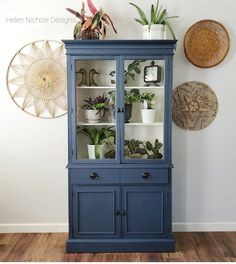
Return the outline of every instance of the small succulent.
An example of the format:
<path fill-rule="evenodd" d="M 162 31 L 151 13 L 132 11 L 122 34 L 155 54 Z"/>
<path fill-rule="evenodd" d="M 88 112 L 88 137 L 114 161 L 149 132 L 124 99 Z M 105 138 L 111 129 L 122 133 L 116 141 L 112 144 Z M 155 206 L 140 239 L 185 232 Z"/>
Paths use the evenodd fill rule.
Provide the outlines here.
<path fill-rule="evenodd" d="M 108 109 L 109 111 L 109 99 L 104 92 L 102 96 L 100 95 L 94 98 L 94 99 L 90 97 L 89 98 L 88 100 L 82 100 L 87 103 L 83 105 L 82 108 L 82 109 L 87 110 L 98 110 L 98 113 L 101 112 L 103 117 Z"/>

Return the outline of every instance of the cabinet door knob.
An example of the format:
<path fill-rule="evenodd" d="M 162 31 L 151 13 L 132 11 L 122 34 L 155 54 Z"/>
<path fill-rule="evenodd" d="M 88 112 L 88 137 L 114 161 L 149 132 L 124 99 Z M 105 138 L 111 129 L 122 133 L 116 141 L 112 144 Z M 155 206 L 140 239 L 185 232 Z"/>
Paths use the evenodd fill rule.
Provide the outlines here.
<path fill-rule="evenodd" d="M 99 178 L 99 175 L 96 173 L 91 173 L 90 176 L 91 179 L 95 180 Z"/>
<path fill-rule="evenodd" d="M 144 172 L 142 176 L 144 179 L 150 179 L 151 178 L 151 174 L 148 172 Z"/>
<path fill-rule="evenodd" d="M 119 113 L 123 113 L 124 112 L 124 108 L 117 108 L 117 112 Z"/>
<path fill-rule="evenodd" d="M 119 210 L 115 210 L 115 215 L 118 216 L 120 215 L 120 211 Z"/>
<path fill-rule="evenodd" d="M 125 210 L 122 210 L 121 213 L 122 216 L 126 216 L 127 214 Z"/>

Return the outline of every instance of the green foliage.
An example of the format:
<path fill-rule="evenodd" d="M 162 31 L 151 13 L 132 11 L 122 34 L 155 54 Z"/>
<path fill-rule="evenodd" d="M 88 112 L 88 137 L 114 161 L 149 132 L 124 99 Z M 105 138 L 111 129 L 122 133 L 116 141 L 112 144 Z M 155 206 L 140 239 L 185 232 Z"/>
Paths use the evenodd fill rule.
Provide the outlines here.
<path fill-rule="evenodd" d="M 139 23 L 144 26 L 145 25 L 149 25 L 149 28 L 151 28 L 151 25 L 158 24 L 166 25 L 171 34 L 174 40 L 175 39 L 176 39 L 174 32 L 168 20 L 173 18 L 177 18 L 179 16 L 176 16 L 168 17 L 168 14 L 166 9 L 163 9 L 162 4 L 159 8 L 159 0 L 157 0 L 155 7 L 152 3 L 151 8 L 151 16 L 150 21 L 140 7 L 132 3 L 128 3 L 133 6 L 137 9 L 140 19 L 135 18 L 135 21 Z"/>
<path fill-rule="evenodd" d="M 163 145 L 164 144 L 160 143 L 158 139 L 156 139 L 154 144 L 153 144 L 149 141 L 146 142 L 146 144 L 143 142 L 138 140 L 132 139 L 130 140 L 125 140 L 125 155 L 131 158 L 142 158 L 145 154 L 147 155 L 147 159 L 159 159 L 163 157 L 163 155 L 159 152 L 161 148 Z"/>
<path fill-rule="evenodd" d="M 125 80 L 129 80 L 128 79 L 130 76 L 134 81 L 135 79 L 135 74 L 140 74 L 141 72 L 139 68 L 141 62 L 145 62 L 147 60 L 135 60 L 133 61 L 128 65 L 127 70 L 124 71 L 124 74 Z M 116 71 L 115 72 L 114 70 L 109 73 L 110 76 L 115 77 Z"/>
<path fill-rule="evenodd" d="M 88 98 L 88 100 L 82 100 L 87 103 L 85 104 L 81 107 L 81 108 L 85 110 L 97 110 L 102 113 L 102 116 L 104 116 L 106 111 L 110 110 L 109 109 L 109 99 L 105 93 L 104 92 L 102 96 L 100 95 L 94 98 Z"/>
<path fill-rule="evenodd" d="M 95 145 L 95 155 L 96 159 L 99 159 L 100 157 L 99 146 L 103 144 L 111 144 L 111 142 L 115 143 L 115 130 L 111 129 L 113 128 L 113 126 L 109 127 L 105 127 L 100 129 L 94 128 L 89 128 L 85 126 L 78 126 L 77 129 L 77 134 L 81 133 L 87 136 L 89 140 L 89 144 L 94 145 Z"/>
<path fill-rule="evenodd" d="M 144 103 L 144 109 L 152 109 L 152 107 L 155 103 L 155 94 L 147 92 L 146 93 L 142 93 L 140 96 L 140 102 Z"/>
<path fill-rule="evenodd" d="M 139 101 L 140 97 L 140 90 L 138 89 L 132 89 L 129 91 L 130 90 L 126 90 L 124 91 L 125 97 L 125 104 L 133 104 L 131 103 L 135 102 Z"/>

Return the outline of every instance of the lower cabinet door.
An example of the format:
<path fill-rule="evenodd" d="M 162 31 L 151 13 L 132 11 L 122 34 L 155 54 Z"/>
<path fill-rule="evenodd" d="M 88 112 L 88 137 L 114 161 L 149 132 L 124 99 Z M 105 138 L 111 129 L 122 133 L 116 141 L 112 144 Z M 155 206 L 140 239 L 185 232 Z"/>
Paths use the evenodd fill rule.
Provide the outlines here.
<path fill-rule="evenodd" d="M 120 237 L 120 204 L 119 197 L 120 199 L 120 187 L 116 186 L 81 186 L 73 185 L 73 215 L 72 219 L 73 223 L 73 238 L 115 238 Z"/>
<path fill-rule="evenodd" d="M 167 192 L 165 191 L 165 187 L 153 186 L 123 186 L 122 189 L 122 212 L 121 210 L 122 218 L 122 237 L 148 238 L 160 236 L 164 234 L 166 227 L 165 223 L 169 223 L 166 218 L 167 206 Z"/>

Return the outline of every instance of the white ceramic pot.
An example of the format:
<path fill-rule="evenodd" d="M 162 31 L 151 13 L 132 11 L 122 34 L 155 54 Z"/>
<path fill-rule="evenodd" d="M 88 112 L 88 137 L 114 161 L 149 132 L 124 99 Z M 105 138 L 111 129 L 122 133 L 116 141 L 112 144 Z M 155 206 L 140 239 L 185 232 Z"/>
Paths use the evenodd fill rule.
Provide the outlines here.
<path fill-rule="evenodd" d="M 154 24 L 153 26 L 152 24 L 149 31 L 149 25 L 147 25 L 143 26 L 143 39 L 151 40 L 154 39 L 166 39 L 166 29 L 165 25 L 159 24 Z"/>
<path fill-rule="evenodd" d="M 91 123 L 96 123 L 100 122 L 101 118 L 101 112 L 100 112 L 97 110 L 84 110 L 84 114 L 85 116 L 86 122 Z"/>
<path fill-rule="evenodd" d="M 95 154 L 95 145 L 89 145 L 88 143 L 87 147 L 88 149 L 88 153 L 89 159 L 96 159 Z M 99 145 L 100 159 L 103 159 L 104 157 L 104 147 L 103 145 Z"/>
<path fill-rule="evenodd" d="M 155 114 L 156 110 L 154 109 L 142 109 L 142 122 L 145 123 L 153 123 L 155 120 Z"/>

